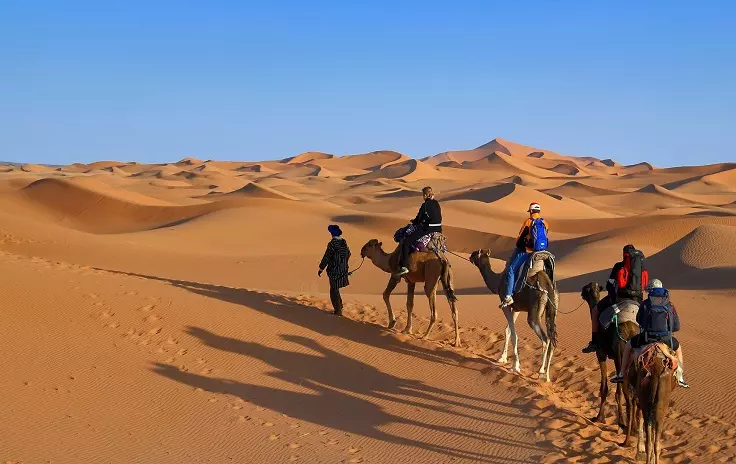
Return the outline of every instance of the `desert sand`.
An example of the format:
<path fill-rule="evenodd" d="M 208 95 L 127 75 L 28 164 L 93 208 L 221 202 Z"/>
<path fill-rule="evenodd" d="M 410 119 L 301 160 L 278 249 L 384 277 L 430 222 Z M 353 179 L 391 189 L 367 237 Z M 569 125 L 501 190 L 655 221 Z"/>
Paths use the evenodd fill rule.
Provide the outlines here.
<path fill-rule="evenodd" d="M 0 462 L 27 463 L 424 462 L 552 463 L 557 462 L 633 462 L 633 450 L 617 446 L 624 438 L 614 421 L 613 393 L 609 395 L 608 421 L 596 425 L 599 372 L 595 356 L 580 353 L 590 336 L 588 311 L 579 290 L 590 281 L 602 283 L 627 242 L 646 252 L 650 276 L 664 281 L 680 314 L 689 390 L 676 389 L 663 438 L 667 462 L 732 462 L 736 460 L 736 373 L 729 349 L 734 343 L 736 283 L 736 163 L 669 168 L 569 156 L 500 139 L 474 149 L 448 152 L 420 160 L 390 150 L 346 156 L 309 152 L 274 161 L 247 162 L 188 159 L 168 164 L 147 165 L 119 160 L 61 166 L 0 164 L 0 267 L 3 322 L 0 326 L 0 350 L 5 374 L 0 379 Z M 557 348 L 549 384 L 537 379 L 540 344 L 521 316 L 519 320 L 521 375 L 496 362 L 503 346 L 505 319 L 475 266 L 452 255 L 463 346 L 452 348 L 452 322 L 446 300 L 438 296 L 439 326 L 428 341 L 418 338 L 428 321 L 427 299 L 417 294 L 415 335 L 400 334 L 406 320 L 404 283 L 391 299 L 400 320 L 395 330 L 386 330 L 387 316 L 381 296 L 389 277 L 366 260 L 344 291 L 345 318 L 332 316 L 326 278 L 317 278 L 317 266 L 328 241 L 327 224 L 339 223 L 352 251 L 351 270 L 359 266 L 361 245 L 376 237 L 391 251 L 393 232 L 415 216 L 425 184 L 433 186 L 441 203 L 449 249 L 463 257 L 480 248 L 492 249 L 494 270 L 501 271 L 530 202 L 539 202 L 550 225 L 561 296 Z"/>

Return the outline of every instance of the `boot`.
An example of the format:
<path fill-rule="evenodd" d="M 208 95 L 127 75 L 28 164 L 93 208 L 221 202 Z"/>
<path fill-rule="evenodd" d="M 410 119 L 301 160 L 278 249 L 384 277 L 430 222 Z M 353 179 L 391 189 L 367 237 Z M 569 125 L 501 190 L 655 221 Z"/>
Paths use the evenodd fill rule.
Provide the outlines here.
<path fill-rule="evenodd" d="M 677 380 L 678 384 L 681 388 L 690 388 L 689 384 L 686 382 L 684 378 L 682 366 L 678 366 L 677 370 L 676 368 L 675 376 Z"/>
<path fill-rule="evenodd" d="M 507 295 L 504 299 L 499 306 L 499 308 L 506 308 L 510 306 L 514 303 L 514 301 L 511 295 Z"/>
<path fill-rule="evenodd" d="M 598 339 L 599 337 L 597 332 L 593 332 L 591 338 L 591 340 L 587 346 L 582 349 L 583 354 L 584 353 L 592 353 L 597 351 L 599 347 Z"/>

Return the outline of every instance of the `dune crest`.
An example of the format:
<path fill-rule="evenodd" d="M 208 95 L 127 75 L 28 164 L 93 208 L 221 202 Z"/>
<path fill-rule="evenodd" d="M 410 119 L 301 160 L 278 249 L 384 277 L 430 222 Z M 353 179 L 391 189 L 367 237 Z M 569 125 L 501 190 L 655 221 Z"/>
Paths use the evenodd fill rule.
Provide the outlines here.
<path fill-rule="evenodd" d="M 388 150 L 345 156 L 311 152 L 271 161 L 222 161 L 187 158 L 175 163 L 98 162 L 63 166 L 0 164 L 0 295 L 5 302 L 0 347 L 6 375 L 0 384 L 6 408 L 0 408 L 0 445 L 3 462 L 236 462 L 624 462 L 632 457 L 612 419 L 594 424 L 587 420 L 597 399 L 599 376 L 594 356 L 579 354 L 590 335 L 590 315 L 579 296 L 583 284 L 604 283 L 627 243 L 644 251 L 646 268 L 669 289 L 684 326 L 678 336 L 686 348 L 687 376 L 694 388 L 675 391 L 664 437 L 666 459 L 678 462 L 733 462 L 736 415 L 728 328 L 736 325 L 736 312 L 730 311 L 736 282 L 736 164 L 659 168 L 647 163 L 624 166 L 612 160 L 569 156 L 497 138 L 475 149 L 446 152 L 421 160 Z M 537 336 L 519 322 L 521 376 L 496 362 L 503 346 L 506 320 L 478 268 L 465 260 L 473 250 L 490 249 L 492 271 L 504 270 L 531 202 L 539 203 L 550 226 L 550 251 L 556 256 L 556 278 L 561 294 L 557 315 L 558 343 L 548 385 L 533 372 L 540 356 Z M 402 333 L 407 319 L 404 281 L 390 299 L 398 320 L 395 330 L 386 330 L 388 318 L 383 295 L 389 276 L 359 253 L 368 240 L 377 239 L 387 254 L 398 247 L 393 234 L 416 216 L 425 186 L 432 186 L 441 207 L 453 279 L 460 300 L 462 347 L 452 349 L 452 317 L 442 296 L 438 298 L 436 329 L 427 340 L 420 337 L 429 325 L 427 299 L 414 299 L 414 334 Z M 329 224 L 339 224 L 351 251 L 349 286 L 343 289 L 343 318 L 332 315 L 329 280 L 316 272 L 330 239 Z"/>

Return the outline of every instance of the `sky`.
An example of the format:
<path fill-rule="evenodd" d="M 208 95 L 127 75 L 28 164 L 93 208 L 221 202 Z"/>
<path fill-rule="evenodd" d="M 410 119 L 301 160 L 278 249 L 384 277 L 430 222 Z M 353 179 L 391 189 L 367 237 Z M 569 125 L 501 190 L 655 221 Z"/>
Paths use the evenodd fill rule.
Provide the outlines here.
<path fill-rule="evenodd" d="M 736 2 L 726 1 L 417 1 L 166 1 L 66 1 L 0 0 L 0 160 L 55 164 L 103 160 L 167 162 L 189 157 L 224 160 L 260 160 L 285 158 L 310 150 L 343 155 L 390 149 L 420 158 L 451 150 L 475 148 L 497 137 L 574 156 L 611 157 L 626 164 L 648 161 L 659 167 L 736 161 L 733 137 L 736 127 Z"/>

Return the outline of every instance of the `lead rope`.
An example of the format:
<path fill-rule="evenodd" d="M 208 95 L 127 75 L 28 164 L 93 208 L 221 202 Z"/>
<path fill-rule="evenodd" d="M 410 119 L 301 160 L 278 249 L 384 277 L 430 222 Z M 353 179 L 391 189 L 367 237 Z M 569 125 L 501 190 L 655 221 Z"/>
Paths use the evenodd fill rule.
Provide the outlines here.
<path fill-rule="evenodd" d="M 361 262 L 359 266 L 355 269 L 351 271 L 349 271 L 347 275 L 350 276 L 354 273 L 358 271 L 362 266 L 365 260 L 365 257 L 363 257 Z"/>
<path fill-rule="evenodd" d="M 586 302 L 584 300 L 578 307 L 573 310 L 568 312 L 558 311 L 559 314 L 567 315 L 573 313 L 582 307 Z"/>

